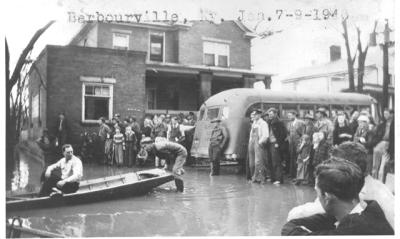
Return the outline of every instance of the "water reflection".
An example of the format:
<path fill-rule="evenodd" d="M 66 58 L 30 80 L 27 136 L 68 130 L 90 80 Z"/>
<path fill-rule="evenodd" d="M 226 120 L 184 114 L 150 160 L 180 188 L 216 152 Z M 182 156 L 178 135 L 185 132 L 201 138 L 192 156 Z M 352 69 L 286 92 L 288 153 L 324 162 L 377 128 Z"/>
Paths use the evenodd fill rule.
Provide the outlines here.
<path fill-rule="evenodd" d="M 209 177 L 207 169 L 199 169 L 187 168 L 184 178 L 185 182 L 185 191 L 177 194 L 173 182 L 160 186 L 145 196 L 66 207 L 15 212 L 7 212 L 7 217 L 20 216 L 24 219 L 24 223 L 30 227 L 63 234 L 72 237 L 95 237 L 155 236 L 237 236 L 280 235 L 281 226 L 285 223 L 288 211 L 294 206 L 315 199 L 315 194 L 313 188 L 304 186 L 299 187 L 287 184 L 277 186 L 270 184 L 261 185 L 248 183 L 243 176 L 234 174 L 225 169 L 220 177 Z M 117 168 L 92 165 L 84 165 L 85 178 L 102 177 L 132 171 L 127 168 Z M 40 167 L 32 166 L 30 161 L 25 161 L 26 164 L 21 164 L 17 167 L 19 171 L 29 170 L 28 174 L 19 172 L 18 187 L 23 187 L 30 184 L 30 180 L 38 184 L 39 173 L 34 170 L 42 171 Z M 23 178 L 28 178 L 28 183 Z"/>

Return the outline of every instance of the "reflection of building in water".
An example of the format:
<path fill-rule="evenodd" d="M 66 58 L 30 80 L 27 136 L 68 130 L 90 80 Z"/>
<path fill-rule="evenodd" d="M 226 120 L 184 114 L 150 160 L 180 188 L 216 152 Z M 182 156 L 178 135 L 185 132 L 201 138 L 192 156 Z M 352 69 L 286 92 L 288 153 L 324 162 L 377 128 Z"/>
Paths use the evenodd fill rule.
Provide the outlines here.
<path fill-rule="evenodd" d="M 28 185 L 29 179 L 29 168 L 27 163 L 23 160 L 16 160 L 15 164 L 15 168 L 14 170 L 12 179 L 11 184 L 11 190 L 14 191 L 19 190 L 24 188 Z"/>
<path fill-rule="evenodd" d="M 46 231 L 56 233 L 62 234 L 68 237 L 83 237 L 85 229 L 85 215 L 80 214 L 78 215 L 61 217 L 56 219 L 48 217 L 33 217 L 24 219 L 23 225 L 28 227 Z"/>
<path fill-rule="evenodd" d="M 114 235 L 115 217 L 115 214 L 92 214 L 90 215 L 86 215 L 85 219 L 85 236 L 97 236 L 101 237 L 112 236 Z"/>

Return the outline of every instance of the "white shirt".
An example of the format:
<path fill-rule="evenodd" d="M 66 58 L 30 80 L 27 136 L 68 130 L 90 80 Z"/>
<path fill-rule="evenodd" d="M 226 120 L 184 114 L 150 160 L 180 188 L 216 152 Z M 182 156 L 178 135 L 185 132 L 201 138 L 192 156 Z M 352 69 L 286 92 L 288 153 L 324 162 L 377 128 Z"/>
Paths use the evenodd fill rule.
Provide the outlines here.
<path fill-rule="evenodd" d="M 50 170 L 50 172 L 53 170 L 57 168 L 61 168 L 61 179 L 67 182 L 79 182 L 81 179 L 83 175 L 83 168 L 81 160 L 75 156 L 72 156 L 71 160 L 66 161 L 65 157 L 61 159 L 57 162 L 49 166 L 47 170 Z"/>
<path fill-rule="evenodd" d="M 253 122 L 252 126 L 252 130 L 257 130 L 258 135 L 259 137 L 259 141 L 264 142 L 266 142 L 269 136 L 269 129 L 268 124 L 261 118 L 256 121 Z"/>

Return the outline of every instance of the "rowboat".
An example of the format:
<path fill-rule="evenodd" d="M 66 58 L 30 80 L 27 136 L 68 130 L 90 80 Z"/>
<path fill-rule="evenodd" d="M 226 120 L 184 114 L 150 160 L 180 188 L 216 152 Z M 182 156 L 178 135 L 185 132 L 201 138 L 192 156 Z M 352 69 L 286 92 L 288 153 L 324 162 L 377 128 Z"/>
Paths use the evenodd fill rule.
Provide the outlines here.
<path fill-rule="evenodd" d="M 57 194 L 53 196 L 39 197 L 37 193 L 22 194 L 9 196 L 6 197 L 6 210 L 11 211 L 33 209 L 42 208 L 89 203 L 105 200 L 114 199 L 131 196 L 142 195 L 150 191 L 154 188 L 170 181 L 174 180 L 174 176 L 162 169 L 152 169 L 101 178 L 100 178 L 83 181 L 80 182 L 79 190 L 77 192 L 68 194 Z"/>

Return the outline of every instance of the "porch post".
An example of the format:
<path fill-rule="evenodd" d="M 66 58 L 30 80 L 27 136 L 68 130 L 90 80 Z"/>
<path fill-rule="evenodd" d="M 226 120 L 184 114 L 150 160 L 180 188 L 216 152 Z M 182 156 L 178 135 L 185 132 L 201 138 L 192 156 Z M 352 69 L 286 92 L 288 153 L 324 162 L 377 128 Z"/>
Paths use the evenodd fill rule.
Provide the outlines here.
<path fill-rule="evenodd" d="M 255 77 L 252 75 L 243 75 L 243 83 L 244 83 L 243 87 L 246 88 L 253 88 L 253 85 L 256 81 Z"/>
<path fill-rule="evenodd" d="M 211 82 L 213 78 L 213 77 L 212 73 L 208 72 L 200 72 L 199 76 L 200 80 L 200 93 L 199 98 L 200 104 L 204 103 L 211 95 Z"/>
<path fill-rule="evenodd" d="M 266 76 L 263 81 L 265 86 L 265 89 L 271 89 L 271 83 L 272 81 L 271 76 Z"/>

